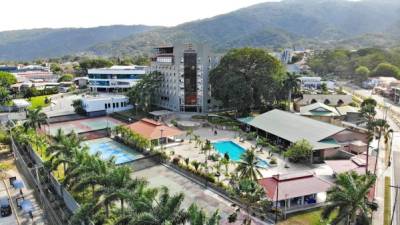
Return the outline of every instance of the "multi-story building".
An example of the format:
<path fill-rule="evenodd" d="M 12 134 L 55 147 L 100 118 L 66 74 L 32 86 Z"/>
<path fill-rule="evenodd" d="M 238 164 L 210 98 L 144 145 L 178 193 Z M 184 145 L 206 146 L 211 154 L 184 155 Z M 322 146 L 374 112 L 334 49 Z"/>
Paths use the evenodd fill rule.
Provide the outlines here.
<path fill-rule="evenodd" d="M 147 66 L 138 66 L 134 65 L 132 66 L 113 66 L 109 68 L 89 69 L 88 71 L 89 87 L 92 92 L 123 92 L 134 86 L 141 78 L 141 77 L 145 75 L 147 71 Z"/>
<path fill-rule="evenodd" d="M 157 92 L 157 96 L 154 104 L 162 108 L 174 111 L 187 112 L 207 112 L 210 104 L 210 93 L 208 81 L 209 71 L 216 66 L 218 60 L 216 56 L 212 55 L 208 47 L 201 44 L 177 44 L 173 46 L 156 48 L 151 64 L 151 71 L 157 71 L 161 73 L 163 77 L 162 83 Z"/>

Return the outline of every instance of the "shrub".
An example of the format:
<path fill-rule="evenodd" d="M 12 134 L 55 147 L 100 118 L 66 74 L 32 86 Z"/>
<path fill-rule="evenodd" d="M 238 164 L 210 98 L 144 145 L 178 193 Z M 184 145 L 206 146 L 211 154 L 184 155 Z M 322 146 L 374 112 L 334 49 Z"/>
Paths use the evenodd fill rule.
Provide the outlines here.
<path fill-rule="evenodd" d="M 176 164 L 174 165 L 179 165 L 180 159 L 181 158 L 175 157 L 174 157 L 172 161 L 172 163 Z"/>
<path fill-rule="evenodd" d="M 304 160 L 309 160 L 312 154 L 312 149 L 313 147 L 307 140 L 303 139 L 299 141 L 298 141 L 291 146 L 289 148 L 284 154 L 284 156 L 288 158 L 294 162 L 298 162 Z"/>
<path fill-rule="evenodd" d="M 83 107 L 82 102 L 82 100 L 81 99 L 77 99 L 73 101 L 72 106 L 74 107 L 74 111 L 78 114 L 85 114 L 86 112 Z"/>
<path fill-rule="evenodd" d="M 277 159 L 274 157 L 272 157 L 269 163 L 272 165 L 276 165 L 277 163 Z"/>

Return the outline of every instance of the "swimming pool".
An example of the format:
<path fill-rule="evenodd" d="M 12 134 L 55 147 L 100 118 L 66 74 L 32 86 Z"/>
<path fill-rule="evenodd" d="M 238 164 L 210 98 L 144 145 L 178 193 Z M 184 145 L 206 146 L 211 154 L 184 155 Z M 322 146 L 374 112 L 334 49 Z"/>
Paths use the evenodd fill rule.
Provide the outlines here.
<path fill-rule="evenodd" d="M 240 161 L 240 159 L 241 155 L 245 153 L 246 150 L 242 147 L 232 141 L 220 141 L 213 143 L 213 145 L 215 150 L 222 155 L 227 154 L 232 161 Z M 259 158 L 260 162 L 258 165 L 263 168 L 265 168 L 269 167 L 269 166 L 268 162 Z"/>
<path fill-rule="evenodd" d="M 115 159 L 115 164 L 122 164 L 130 162 L 143 157 L 143 155 L 126 146 L 115 141 L 109 138 L 101 138 L 99 139 L 95 139 L 87 141 L 84 141 L 83 144 L 84 145 L 88 146 L 90 155 L 91 154 L 95 154 L 99 152 L 100 154 L 100 158 L 104 160 L 108 160 L 112 157 L 116 158 Z"/>

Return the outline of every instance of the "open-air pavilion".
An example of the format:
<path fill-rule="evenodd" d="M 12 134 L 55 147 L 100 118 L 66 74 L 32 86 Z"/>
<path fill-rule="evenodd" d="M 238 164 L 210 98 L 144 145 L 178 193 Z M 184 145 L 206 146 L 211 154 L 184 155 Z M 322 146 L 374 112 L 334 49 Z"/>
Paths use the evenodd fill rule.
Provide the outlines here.
<path fill-rule="evenodd" d="M 137 122 L 127 125 L 132 131 L 139 134 L 143 137 L 151 141 L 156 144 L 167 144 L 172 141 L 175 141 L 177 137 L 182 135 L 185 133 L 184 132 L 174 127 L 170 127 L 164 124 L 151 119 L 144 118 Z"/>

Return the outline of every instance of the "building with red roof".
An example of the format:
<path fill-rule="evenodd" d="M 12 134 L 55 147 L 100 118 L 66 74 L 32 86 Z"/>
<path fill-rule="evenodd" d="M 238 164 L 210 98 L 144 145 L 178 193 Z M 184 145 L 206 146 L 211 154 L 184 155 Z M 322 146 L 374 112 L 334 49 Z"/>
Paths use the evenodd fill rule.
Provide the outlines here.
<path fill-rule="evenodd" d="M 178 136 L 179 136 L 185 133 L 184 132 L 174 127 L 170 127 L 164 124 L 151 119 L 144 118 L 137 122 L 127 125 L 132 131 L 139 134 L 143 137 L 151 141 L 162 141 L 166 143 L 168 143 L 168 139 L 173 139 Z"/>
<path fill-rule="evenodd" d="M 334 185 L 330 182 L 322 179 L 309 172 L 303 172 L 299 173 L 295 173 L 287 174 L 275 175 L 271 177 L 261 179 L 257 182 L 265 189 L 266 198 L 274 203 L 274 205 L 285 210 L 285 212 L 295 209 L 307 208 L 307 206 L 311 206 L 316 205 L 324 201 L 325 199 L 320 200 L 317 198 L 317 194 L 326 192 Z"/>

